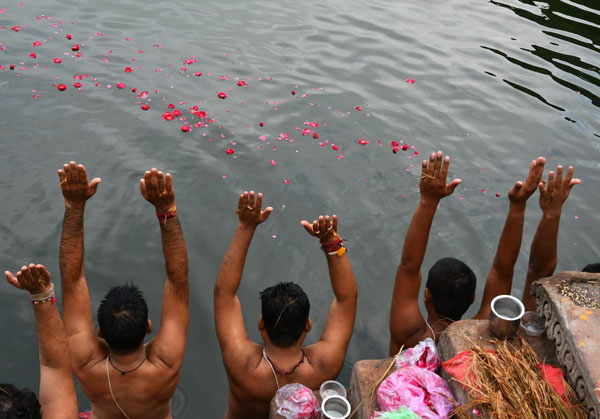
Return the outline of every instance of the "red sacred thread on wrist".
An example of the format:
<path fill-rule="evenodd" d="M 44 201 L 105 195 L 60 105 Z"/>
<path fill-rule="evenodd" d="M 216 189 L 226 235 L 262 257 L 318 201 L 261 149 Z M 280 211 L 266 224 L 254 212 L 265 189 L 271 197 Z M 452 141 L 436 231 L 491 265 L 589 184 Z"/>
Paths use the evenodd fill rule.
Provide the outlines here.
<path fill-rule="evenodd" d="M 162 221 L 166 226 L 166 220 L 173 218 L 177 215 L 177 209 L 175 205 L 174 205 L 172 210 L 166 213 L 156 213 L 157 218 Z"/>
<path fill-rule="evenodd" d="M 340 248 L 340 244 L 343 240 L 339 237 L 336 237 L 333 242 L 327 243 L 328 244 L 321 243 L 321 248 L 326 252 L 332 252 L 337 250 Z"/>

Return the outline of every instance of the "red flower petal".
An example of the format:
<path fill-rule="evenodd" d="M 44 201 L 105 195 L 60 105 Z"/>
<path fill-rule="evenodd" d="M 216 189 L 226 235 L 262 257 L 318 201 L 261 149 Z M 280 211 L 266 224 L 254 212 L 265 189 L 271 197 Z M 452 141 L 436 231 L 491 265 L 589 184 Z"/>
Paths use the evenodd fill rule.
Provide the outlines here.
<path fill-rule="evenodd" d="M 67 86 L 63 84 L 59 84 L 58 86 L 57 84 L 57 88 L 59 91 L 63 91 L 67 89 Z"/>
<path fill-rule="evenodd" d="M 221 99 L 225 99 L 227 98 L 227 94 L 223 92 L 219 92 L 218 95 L 219 98 Z"/>

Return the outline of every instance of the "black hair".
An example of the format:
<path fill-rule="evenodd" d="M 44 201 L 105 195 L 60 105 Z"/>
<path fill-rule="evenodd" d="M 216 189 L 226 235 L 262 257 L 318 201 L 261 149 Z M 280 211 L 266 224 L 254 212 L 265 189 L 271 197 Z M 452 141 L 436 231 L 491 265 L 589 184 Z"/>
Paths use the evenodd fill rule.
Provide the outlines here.
<path fill-rule="evenodd" d="M 10 384 L 0 384 L 0 418 L 5 419 L 41 419 L 41 407 L 35 394 L 27 388 L 19 389 Z"/>
<path fill-rule="evenodd" d="M 600 263 L 594 263 L 586 265 L 581 271 L 583 272 L 592 273 L 600 273 Z"/>
<path fill-rule="evenodd" d="M 448 318 L 454 321 L 459 320 L 472 303 L 476 287 L 476 277 L 472 270 L 463 262 L 454 258 L 442 258 L 435 263 L 430 270 L 428 275 L 427 286 L 430 292 L 434 307 L 438 315 Z"/>
<path fill-rule="evenodd" d="M 262 315 L 265 329 L 271 341 L 275 346 L 284 348 L 294 345 L 299 339 L 306 327 L 309 315 L 310 305 L 309 300 L 307 296 L 300 286 L 292 282 L 278 284 L 267 288 L 260 293 Z"/>
<path fill-rule="evenodd" d="M 112 287 L 99 306 L 97 315 L 98 321 L 103 337 L 110 347 L 112 349 L 119 352 L 126 353 L 136 350 L 142 343 L 147 331 L 148 309 L 140 289 L 136 286 L 132 284 L 127 284 L 122 286 Z"/>

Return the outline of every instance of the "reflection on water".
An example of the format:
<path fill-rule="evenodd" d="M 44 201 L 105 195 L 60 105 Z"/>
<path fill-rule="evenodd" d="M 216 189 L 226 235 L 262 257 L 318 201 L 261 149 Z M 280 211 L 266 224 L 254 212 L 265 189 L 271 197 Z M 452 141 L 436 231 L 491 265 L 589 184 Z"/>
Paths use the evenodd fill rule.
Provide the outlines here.
<path fill-rule="evenodd" d="M 202 3 L 184 0 L 174 2 L 37 0 L 0 4 L 0 94 L 0 205 L 0 268 L 13 269 L 31 261 L 41 261 L 58 279 L 58 246 L 63 208 L 55 170 L 71 158 L 86 164 L 89 174 L 104 179 L 86 210 L 86 270 L 94 312 L 109 287 L 131 279 L 144 290 L 153 324 L 159 324 L 164 269 L 158 227 L 152 210 L 138 193 L 139 176 L 151 166 L 171 171 L 190 261 L 190 325 L 180 385 L 172 403 L 175 418 L 221 417 L 226 403 L 227 387 L 212 316 L 212 286 L 236 222 L 233 212 L 239 192 L 247 188 L 261 191 L 275 211 L 254 237 L 239 295 L 249 336 L 258 341 L 259 290 L 284 279 L 300 283 L 311 300 L 312 329 L 307 343 L 317 340 L 332 299 L 326 263 L 317 243 L 303 231 L 299 221 L 327 213 L 337 213 L 359 286 L 358 318 L 339 380 L 348 384 L 352 365 L 359 359 L 387 356 L 390 294 L 404 236 L 418 199 L 419 159 L 428 152 L 441 149 L 453 158 L 450 175 L 464 180 L 454 194 L 442 202 L 434 220 L 423 272 L 442 256 L 458 257 L 468 263 L 479 278 L 477 292 L 480 298 L 507 210 L 506 193 L 512 184 L 526 175 L 529 160 L 546 155 L 549 168 L 572 163 L 583 184 L 575 187 L 562 213 L 558 270 L 577 269 L 598 259 L 597 227 L 600 223 L 600 191 L 593 182 L 600 177 L 598 2 L 441 0 L 400 2 L 344 0 L 319 1 L 212 0 Z M 0 287 L 1 327 L 2 380 L 37 389 L 35 332 L 31 308 L 20 293 L 5 285 Z M 522 250 L 515 269 L 513 295 L 520 295 L 527 269 L 528 251 L 540 214 L 535 195 L 527 207 Z M 198 122 L 187 110 L 197 104 L 214 122 L 184 134 L 179 129 L 186 122 Z M 161 116 L 171 102 L 189 119 L 165 121 Z M 79 60 L 73 55 L 64 33 L 73 33 L 83 55 Z M 72 87 L 74 75 L 85 75 L 81 92 Z M 301 133 L 316 121 L 319 138 Z M 150 92 L 142 101 L 129 90 L 133 87 Z M 391 141 L 412 147 L 394 155 Z M 35 68 L 28 54 L 36 52 L 41 65 Z M 67 83 L 67 91 L 59 93 L 53 83 Z M 228 93 L 226 101 L 216 98 L 220 90 Z M 80 392 L 80 408 L 90 407 Z M 19 33 L 10 29 L 13 25 L 26 25 Z M 120 90 L 114 84 L 123 81 L 128 88 Z M 52 63 L 54 57 L 63 57 L 62 65 Z M 479 298 L 468 315 L 478 309 Z"/>
<path fill-rule="evenodd" d="M 561 44 L 548 40 L 548 47 L 534 44 L 529 48 L 520 48 L 541 60 L 530 59 L 522 60 L 498 49 L 485 46 L 481 47 L 505 58 L 510 62 L 522 68 L 545 76 L 564 87 L 587 98 L 596 106 L 600 106 L 600 97 L 596 88 L 600 88 L 600 68 L 589 61 L 598 59 L 597 54 L 600 50 L 600 3 L 596 2 L 581 3 L 567 0 L 534 1 L 522 0 L 507 2 L 489 0 L 492 4 L 512 10 L 515 14 L 532 22 L 539 26 L 541 32 L 551 38 L 562 41 Z M 532 96 L 559 111 L 566 111 L 561 106 L 548 102 L 543 96 L 531 89 L 509 80 L 503 78 L 503 81 L 518 90 Z M 567 53 L 558 51 L 551 47 L 558 47 L 565 44 Z M 592 55 L 582 51 L 581 47 L 591 51 Z M 544 66 L 539 66 L 540 60 L 544 61 Z"/>

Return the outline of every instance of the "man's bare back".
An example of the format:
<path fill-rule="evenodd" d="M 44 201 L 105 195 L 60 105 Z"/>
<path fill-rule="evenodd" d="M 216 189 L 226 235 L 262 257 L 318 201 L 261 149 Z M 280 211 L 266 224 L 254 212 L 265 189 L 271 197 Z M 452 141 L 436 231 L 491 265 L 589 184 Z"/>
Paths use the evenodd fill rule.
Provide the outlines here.
<path fill-rule="evenodd" d="M 113 395 L 118 404 L 131 419 L 144 418 L 171 419 L 171 398 L 177 386 L 179 379 L 179 369 L 172 368 L 164 364 L 153 350 L 152 342 L 146 345 L 147 359 L 133 372 L 123 375 L 108 362 L 108 367 Z M 81 388 L 92 403 L 91 418 L 100 419 L 125 417 L 113 401 L 108 383 L 106 367 L 108 348 L 105 344 L 104 357 L 95 358 L 87 365 L 81 368 L 77 374 Z"/>
<path fill-rule="evenodd" d="M 229 407 L 225 415 L 226 419 L 259 418 L 268 417 L 270 403 L 278 388 L 271 368 L 262 355 L 262 346 L 255 343 L 252 352 L 248 359 L 248 367 L 246 371 L 228 372 L 229 392 Z M 280 387 L 292 383 L 301 383 L 312 389 L 318 389 L 322 382 L 327 379 L 319 368 L 310 362 L 314 354 L 310 346 L 304 348 L 307 360 L 300 365 L 293 373 L 285 376 L 278 375 L 277 379 Z"/>
<path fill-rule="evenodd" d="M 214 290 L 215 322 L 229 384 L 229 406 L 225 414 L 225 418 L 267 418 L 269 413 L 270 403 L 278 388 L 293 382 L 300 383 L 314 390 L 324 381 L 335 378 L 342 368 L 347 346 L 351 338 L 356 311 L 357 291 L 356 282 L 341 239 L 337 233 L 337 217 L 322 216 L 311 224 L 305 221 L 301 222 L 308 233 L 318 238 L 326 255 L 332 287 L 335 294 L 324 329 L 317 343 L 303 348 L 302 343 L 313 325 L 308 315 L 309 304 L 307 295 L 296 283 L 281 283 L 261 291 L 262 315 L 257 323 L 265 346 L 250 341 L 246 331 L 240 302 L 236 294 L 240 285 L 246 255 L 257 226 L 266 220 L 273 208 L 268 207 L 262 212 L 262 194 L 255 195 L 253 191 L 240 194 L 238 206 L 239 225 L 224 257 Z"/>
<path fill-rule="evenodd" d="M 85 167 L 72 162 L 59 171 L 60 183 L 65 201 L 65 213 L 60 250 L 60 261 L 62 280 L 64 320 L 72 358 L 72 367 L 84 392 L 92 403 L 92 417 L 100 419 L 117 418 L 171 418 L 171 398 L 177 386 L 184 353 L 189 316 L 188 297 L 188 273 L 187 252 L 177 214 L 171 176 L 154 169 L 146 172 L 140 182 L 140 189 L 144 198 L 154 206 L 160 227 L 166 268 L 163 295 L 161 320 L 158 333 L 152 341 L 144 345 L 144 336 L 153 329 L 148 316 L 148 309 L 140 289 L 131 284 L 111 288 L 98 309 L 98 332 L 94 328 L 91 313 L 91 307 L 83 262 L 83 219 L 85 202 L 95 194 L 100 178 L 93 179 L 88 185 Z"/>

